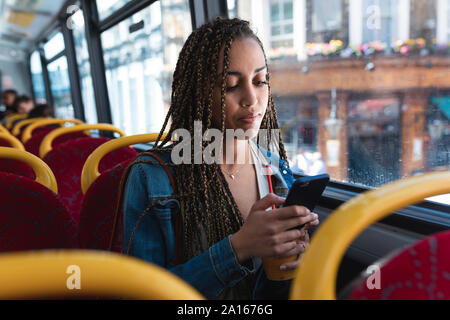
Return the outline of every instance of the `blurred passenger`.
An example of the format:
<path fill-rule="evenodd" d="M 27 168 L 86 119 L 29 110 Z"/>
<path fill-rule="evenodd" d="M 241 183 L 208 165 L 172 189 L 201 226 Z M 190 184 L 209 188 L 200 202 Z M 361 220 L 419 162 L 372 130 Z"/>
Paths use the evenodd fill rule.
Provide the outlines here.
<path fill-rule="evenodd" d="M 0 108 L 0 120 L 1 120 L 8 114 L 13 112 L 13 106 L 14 102 L 18 95 L 17 91 L 13 89 L 8 89 L 3 91 L 1 100 L 2 104 Z"/>
<path fill-rule="evenodd" d="M 19 114 L 28 114 L 34 107 L 34 103 L 32 99 L 29 96 L 25 95 L 21 95 L 16 98 L 13 105 L 13 111 Z"/>
<path fill-rule="evenodd" d="M 48 104 L 38 104 L 29 112 L 28 117 L 29 118 L 54 118 L 55 114 L 53 106 L 52 106 Z"/>

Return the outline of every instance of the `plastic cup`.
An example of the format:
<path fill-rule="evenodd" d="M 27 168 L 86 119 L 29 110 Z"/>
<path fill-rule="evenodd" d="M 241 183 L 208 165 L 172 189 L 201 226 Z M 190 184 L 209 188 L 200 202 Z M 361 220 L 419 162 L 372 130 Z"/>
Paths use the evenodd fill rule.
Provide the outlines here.
<path fill-rule="evenodd" d="M 279 281 L 293 279 L 296 269 L 290 270 L 283 270 L 285 271 L 280 270 L 280 266 L 284 263 L 294 261 L 298 259 L 298 255 L 294 255 L 286 258 L 263 258 L 262 261 L 265 272 L 268 279 L 274 281 Z"/>

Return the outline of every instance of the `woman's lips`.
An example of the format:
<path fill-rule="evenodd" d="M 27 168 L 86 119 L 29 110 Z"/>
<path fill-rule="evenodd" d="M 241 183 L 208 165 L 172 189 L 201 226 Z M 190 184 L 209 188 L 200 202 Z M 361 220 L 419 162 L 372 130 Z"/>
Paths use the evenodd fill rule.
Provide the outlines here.
<path fill-rule="evenodd" d="M 252 115 L 241 118 L 239 120 L 250 124 L 255 122 L 256 121 L 257 121 L 260 116 L 259 114 L 255 114 L 257 115 Z"/>

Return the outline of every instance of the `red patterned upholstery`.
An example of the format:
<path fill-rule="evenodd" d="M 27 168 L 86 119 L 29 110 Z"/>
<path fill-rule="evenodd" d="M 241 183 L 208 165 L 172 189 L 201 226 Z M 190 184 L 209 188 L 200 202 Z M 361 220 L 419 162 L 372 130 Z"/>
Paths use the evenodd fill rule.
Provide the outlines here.
<path fill-rule="evenodd" d="M 113 226 L 113 222 L 119 193 L 120 180 L 124 171 L 133 158 L 131 158 L 102 173 L 94 182 L 90 187 L 84 196 L 80 214 L 79 235 L 81 248 L 104 250 L 108 250 Z M 117 234 L 115 238 L 120 240 L 114 242 L 113 251 L 121 253 L 122 245 L 121 237 L 123 230 L 117 230 Z M 121 228 L 123 224 L 119 224 L 118 227 Z"/>
<path fill-rule="evenodd" d="M 0 159 L 0 172 L 2 172 L 13 173 L 17 175 L 26 177 L 30 179 L 34 180 L 36 176 L 33 170 L 29 165 L 24 163 L 20 161 L 9 159 Z"/>
<path fill-rule="evenodd" d="M 64 206 L 58 199 L 54 193 L 47 188 L 32 180 L 12 174 L 0 172 L 0 252 L 11 251 L 41 249 L 64 248 L 78 248 L 78 240 L 75 226 Z"/>
<path fill-rule="evenodd" d="M 389 300 L 434 300 L 441 299 L 450 300 L 450 231 L 445 231 L 425 238 L 408 248 L 402 251 L 380 268 L 380 289 L 369 289 L 367 285 L 367 279 L 361 282 L 357 288 L 350 294 L 350 299 Z M 374 282 L 369 279 L 370 284 Z"/>
<path fill-rule="evenodd" d="M 58 145 L 47 154 L 43 159 L 50 167 L 55 175 L 58 185 L 59 195 L 68 210 L 78 228 L 81 205 L 83 195 L 81 189 L 81 174 L 84 163 L 90 154 L 100 145 L 110 140 L 109 138 L 96 138 L 89 137 L 74 139 Z M 100 162 L 98 171 L 102 172 L 127 159 L 134 158 L 137 153 L 129 147 L 125 147 L 114 151 L 105 156 Z"/>
<path fill-rule="evenodd" d="M 0 159 L 0 172 L 6 172 L 13 173 L 18 175 L 27 177 L 33 180 L 35 179 L 35 175 L 33 169 L 28 165 L 20 161 L 18 161 L 10 159 Z M 11 145 L 8 141 L 1 139 L 0 140 L 0 146 L 7 147 L 11 147 Z"/>
<path fill-rule="evenodd" d="M 47 134 L 51 131 L 55 129 L 55 127 L 51 128 L 51 127 L 45 128 L 39 128 L 33 131 L 33 136 L 24 144 L 25 150 L 39 157 L 39 148 L 42 141 Z M 75 132 L 62 135 L 53 140 L 52 147 L 70 140 L 79 138 L 88 137 L 87 135 L 82 132 Z"/>

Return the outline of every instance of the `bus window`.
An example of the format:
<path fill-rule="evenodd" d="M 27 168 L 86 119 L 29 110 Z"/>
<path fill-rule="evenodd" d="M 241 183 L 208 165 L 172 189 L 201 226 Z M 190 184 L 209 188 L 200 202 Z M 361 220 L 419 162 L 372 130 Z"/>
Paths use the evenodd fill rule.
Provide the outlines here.
<path fill-rule="evenodd" d="M 34 51 L 30 57 L 30 65 L 32 80 L 34 95 L 37 103 L 46 103 L 45 87 L 42 70 L 42 66 L 40 58 L 40 54 L 38 51 Z"/>
<path fill-rule="evenodd" d="M 64 43 L 64 39 L 62 33 L 58 32 L 50 38 L 50 40 L 45 43 L 43 47 L 44 47 L 45 56 L 48 61 L 59 53 L 64 50 L 65 46 Z"/>
<path fill-rule="evenodd" d="M 113 124 L 123 130 L 130 135 L 151 132 L 159 132 L 169 108 L 172 76 L 177 62 L 178 54 L 191 31 L 191 21 L 188 0 L 180 1 L 158 1 L 102 33 L 101 37 L 104 54 L 105 67 Z"/>
<path fill-rule="evenodd" d="M 81 91 L 84 108 L 86 123 L 94 124 L 98 123 L 98 120 L 94 95 L 89 56 L 85 32 L 84 18 L 82 9 L 79 9 L 72 15 L 71 20 L 73 28 L 72 29 L 77 62 L 80 80 Z"/>
<path fill-rule="evenodd" d="M 328 172 L 334 180 L 369 187 L 376 187 L 405 177 L 433 171 L 450 170 L 450 59 L 450 1 L 446 0 L 362 0 L 276 0 L 246 1 L 227 0 L 229 16 L 248 20 L 264 45 L 271 75 L 271 86 L 291 167 L 308 175 Z M 445 195 L 432 200 L 450 204 L 450 195 Z"/>
<path fill-rule="evenodd" d="M 51 86 L 51 89 L 54 102 L 55 114 L 56 118 L 74 118 L 74 113 L 71 96 L 70 89 L 70 84 L 68 72 L 67 60 L 65 56 L 62 57 L 47 65 L 47 69 L 48 69 Z"/>
<path fill-rule="evenodd" d="M 121 8 L 128 3 L 132 1 L 130 0 L 107 0 L 109 1 L 101 0 L 96 0 L 97 7 L 100 21 L 101 20 L 103 20 L 113 13 Z"/>

